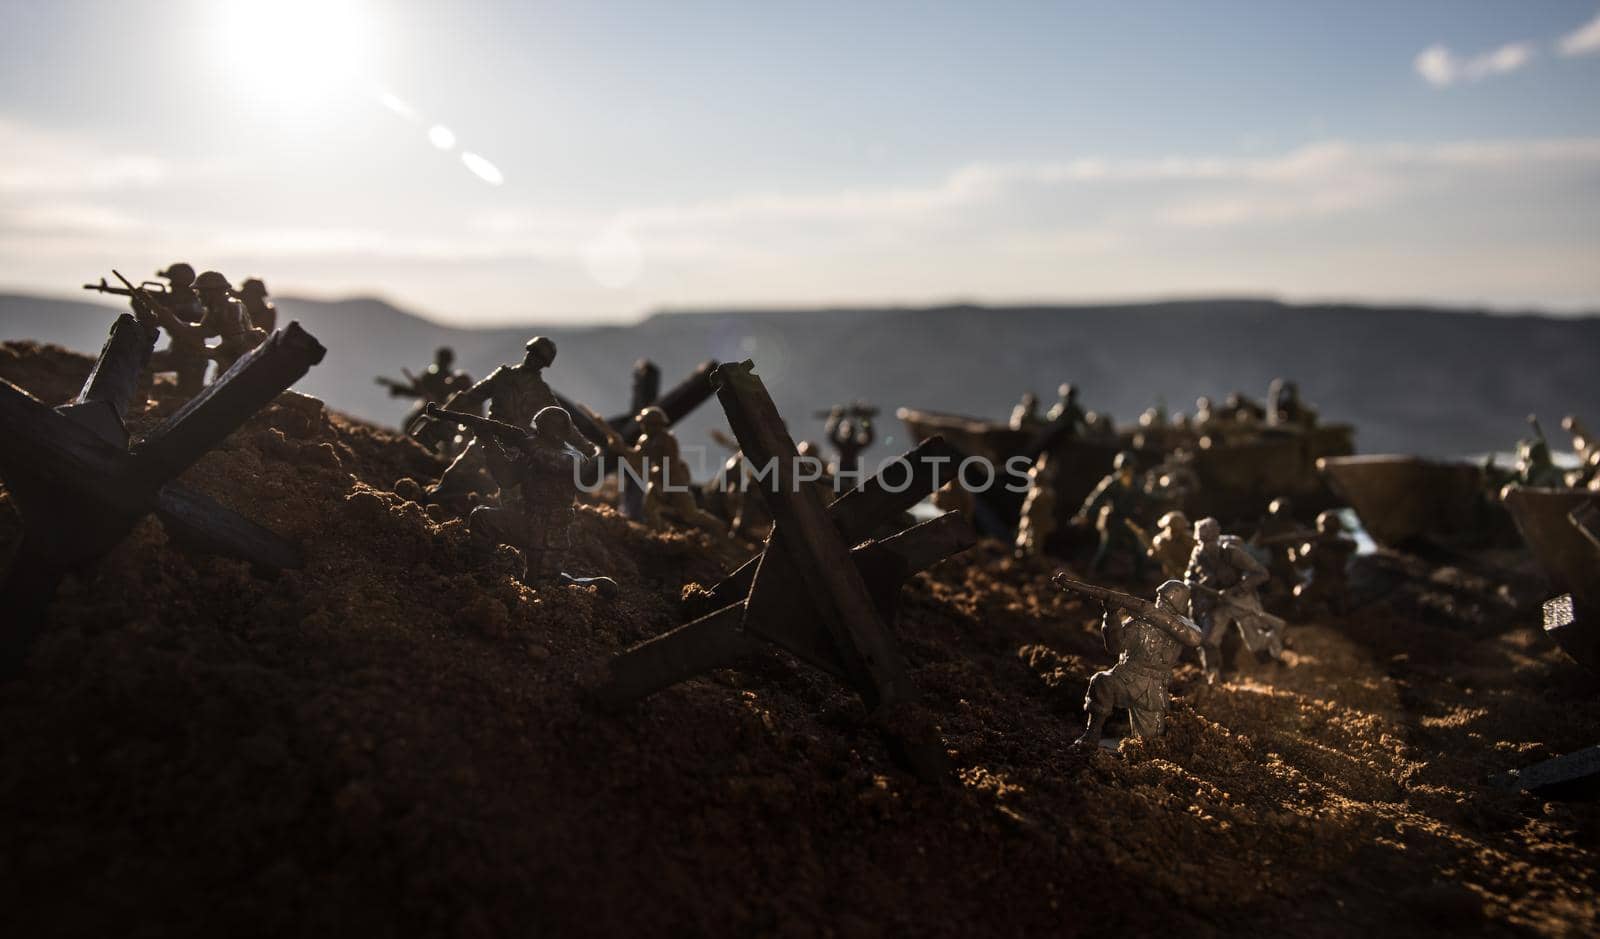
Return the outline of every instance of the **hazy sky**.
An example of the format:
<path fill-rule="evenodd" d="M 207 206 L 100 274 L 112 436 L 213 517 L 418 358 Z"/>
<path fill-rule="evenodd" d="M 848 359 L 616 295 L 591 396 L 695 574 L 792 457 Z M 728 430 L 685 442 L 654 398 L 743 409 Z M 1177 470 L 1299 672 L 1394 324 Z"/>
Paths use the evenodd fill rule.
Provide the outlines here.
<path fill-rule="evenodd" d="M 1241 293 L 1600 310 L 1600 2 L 1315 3 L 801 4 L 389 2 L 378 0 L 0 1 L 0 289 L 66 294 L 115 267 L 145 276 L 176 258 L 240 277 L 259 272 L 276 293 L 379 295 L 443 321 L 476 322 L 630 319 L 661 307 L 1098 299 Z"/>

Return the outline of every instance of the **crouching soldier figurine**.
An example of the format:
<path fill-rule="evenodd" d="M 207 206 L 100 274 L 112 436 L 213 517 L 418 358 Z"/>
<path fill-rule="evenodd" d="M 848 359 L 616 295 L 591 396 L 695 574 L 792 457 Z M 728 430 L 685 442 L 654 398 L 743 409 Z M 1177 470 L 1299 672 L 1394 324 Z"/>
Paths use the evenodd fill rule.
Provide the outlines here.
<path fill-rule="evenodd" d="M 631 446 L 598 415 L 590 415 L 606 438 L 608 449 L 646 479 L 646 488 L 642 508 L 643 520 L 650 528 L 663 529 L 668 527 L 665 516 L 669 513 L 688 525 L 702 530 L 720 542 L 728 541 L 728 527 L 722 520 L 699 507 L 692 494 L 692 479 L 687 465 L 682 458 L 678 442 L 670 429 L 667 415 L 661 408 L 652 405 L 641 410 L 636 417 L 641 431 L 637 441 Z"/>
<path fill-rule="evenodd" d="M 1104 724 L 1115 707 L 1127 709 L 1134 735 L 1142 738 L 1161 735 L 1170 702 L 1169 684 L 1173 670 L 1185 648 L 1199 648 L 1202 640 L 1199 627 L 1185 615 L 1190 599 L 1190 589 L 1180 581 L 1169 580 L 1157 588 L 1155 602 L 1069 579 L 1061 572 L 1052 579 L 1058 588 L 1098 599 L 1103 607 L 1102 633 L 1107 650 L 1119 658 L 1114 666 L 1091 676 L 1084 704 L 1088 715 L 1085 733 L 1074 742 L 1077 746 L 1097 746 Z"/>
<path fill-rule="evenodd" d="M 429 402 L 425 412 L 431 417 L 453 419 L 473 430 L 497 457 L 490 462 L 504 496 L 514 488 L 520 489 L 520 505 L 502 498 L 502 507 L 477 506 L 468 518 L 469 531 L 476 547 L 490 552 L 503 543 L 521 551 L 526 566 L 521 579 L 531 586 L 554 583 L 597 586 L 602 596 L 614 596 L 618 586 L 610 577 L 578 578 L 561 571 L 561 564 L 570 547 L 578 483 L 577 471 L 583 463 L 598 457 L 598 449 L 575 430 L 568 412 L 557 406 L 545 407 L 535 415 L 531 432 L 510 424 L 464 412 L 447 410 Z"/>

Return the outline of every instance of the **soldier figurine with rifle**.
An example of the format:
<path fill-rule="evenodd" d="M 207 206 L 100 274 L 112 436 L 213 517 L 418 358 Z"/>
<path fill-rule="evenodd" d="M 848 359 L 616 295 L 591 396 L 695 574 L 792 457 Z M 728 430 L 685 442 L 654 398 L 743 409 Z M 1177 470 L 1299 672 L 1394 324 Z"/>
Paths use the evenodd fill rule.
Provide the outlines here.
<path fill-rule="evenodd" d="M 155 275 L 169 280 L 169 285 L 162 285 L 153 281 L 144 281 L 138 287 L 148 295 L 150 299 L 173 312 L 177 316 L 190 323 L 198 323 L 203 317 L 204 309 L 194 289 L 195 273 L 192 266 L 183 262 L 176 262 Z M 98 284 L 84 284 L 83 289 L 133 298 L 136 289 L 124 278 L 118 275 L 125 287 L 111 287 L 103 276 Z"/>
<path fill-rule="evenodd" d="M 1335 511 L 1324 511 L 1316 517 L 1316 533 L 1302 537 L 1300 543 L 1288 549 L 1291 563 L 1309 568 L 1309 577 L 1294 586 L 1293 595 L 1299 608 L 1307 608 L 1320 602 L 1336 614 L 1343 615 L 1347 608 L 1348 581 L 1347 572 L 1350 559 L 1357 551 L 1357 543 L 1344 534 L 1343 525 Z"/>
<path fill-rule="evenodd" d="M 275 305 L 268 300 L 268 291 L 261 277 L 252 276 L 243 281 L 237 293 L 238 299 L 243 303 L 253 325 L 270 334 L 276 329 L 277 311 Z"/>
<path fill-rule="evenodd" d="M 428 403 L 444 404 L 452 395 L 470 388 L 473 384 L 467 373 L 453 369 L 454 353 L 450 347 L 441 347 L 436 350 L 434 362 L 419 375 L 414 375 L 405 369 L 400 370 L 405 378 L 404 382 L 382 377 L 375 378 L 375 383 L 387 389 L 391 397 L 404 397 L 416 399 L 402 426 L 408 435 L 430 449 L 447 454 L 452 452 L 451 445 L 457 436 L 457 426 L 443 421 L 420 421 Z"/>
<path fill-rule="evenodd" d="M 468 529 L 475 548 L 489 553 L 504 543 L 520 550 L 525 566 L 520 578 L 531 586 L 553 583 L 596 586 L 604 597 L 615 596 L 617 583 L 609 577 L 578 578 L 560 569 L 571 544 L 571 531 L 576 515 L 575 503 L 581 466 L 597 457 L 599 449 L 577 432 L 567 411 L 557 406 L 544 407 L 532 418 L 532 430 L 462 411 L 450 411 L 430 402 L 424 409 L 428 417 L 454 421 L 473 430 L 477 443 L 498 455 L 491 463 L 503 495 L 501 507 L 477 506 L 468 518 Z M 520 500 L 509 499 L 512 489 L 519 490 Z"/>
<path fill-rule="evenodd" d="M 729 539 L 728 526 L 724 521 L 701 508 L 694 499 L 690 471 L 682 458 L 678 442 L 668 426 L 667 416 L 661 408 L 652 405 L 640 411 L 636 419 L 642 433 L 631 447 L 602 417 L 592 412 L 588 415 L 605 436 L 608 450 L 629 465 L 634 473 L 644 478 L 646 486 L 642 507 L 643 523 L 659 530 L 667 527 L 665 514 L 670 513 L 682 522 L 705 532 L 721 544 Z"/>
<path fill-rule="evenodd" d="M 543 377 L 543 370 L 553 364 L 557 350 L 553 341 L 545 337 L 536 337 L 525 344 L 525 358 L 516 365 L 502 365 L 469 389 L 452 394 L 443 407 L 454 411 L 476 413 L 488 402 L 488 417 L 520 428 L 526 428 L 538 413 L 548 407 L 558 407 L 559 403 Z M 506 474 L 494 466 L 498 458 L 497 451 L 485 448 L 475 439 L 455 459 L 426 494 L 433 500 L 464 495 L 487 476 L 497 478 Z"/>
<path fill-rule="evenodd" d="M 175 314 L 171 308 L 142 286 L 136 286 L 114 269 L 113 274 L 124 284 L 125 290 L 107 289 L 130 297 L 135 313 L 142 319 L 151 319 L 169 334 L 168 346 L 152 353 L 148 367 L 150 374 L 175 373 L 177 377 L 177 392 L 184 397 L 192 397 L 201 391 L 211 352 L 205 340 L 216 333 L 204 322 L 191 322 Z"/>
<path fill-rule="evenodd" d="M 261 344 L 267 337 L 267 332 L 253 323 L 244 305 L 234 299 L 236 294 L 226 277 L 217 271 L 205 271 L 194 282 L 205 310 L 204 323 L 211 328 L 221 341 L 209 350 L 209 356 L 217 361 L 216 377 L 220 377 L 241 357 Z"/>
<path fill-rule="evenodd" d="M 1144 497 L 1135 477 L 1135 455 L 1128 450 L 1115 455 L 1111 473 L 1105 477 L 1089 495 L 1073 520 L 1080 524 L 1092 522 L 1099 535 L 1099 543 L 1089 566 L 1090 573 L 1097 573 L 1113 554 L 1127 555 L 1132 565 L 1132 576 L 1135 581 L 1143 580 L 1146 555 L 1136 536 L 1125 524 L 1126 520 L 1138 518 L 1143 509 Z"/>
<path fill-rule="evenodd" d="M 1073 580 L 1061 572 L 1052 578 L 1056 587 L 1100 601 L 1103 609 L 1102 634 L 1107 651 L 1117 656 L 1116 664 L 1091 676 L 1085 699 L 1087 727 L 1074 744 L 1081 747 L 1098 745 L 1105 722 L 1116 707 L 1127 709 L 1134 735 L 1143 738 L 1161 735 L 1170 702 L 1168 683 L 1184 649 L 1201 646 L 1201 629 L 1185 614 L 1191 598 L 1188 586 L 1173 579 L 1158 586 L 1154 603 L 1130 595 Z"/>
<path fill-rule="evenodd" d="M 1239 537 L 1222 535 L 1219 522 L 1214 518 L 1205 518 L 1195 524 L 1195 545 L 1185 577 L 1191 596 L 1191 614 L 1204 632 L 1201 660 L 1208 682 L 1214 683 L 1221 673 L 1223 643 L 1230 631 L 1236 626 L 1246 649 L 1252 653 L 1276 659 L 1282 655 L 1284 621 L 1262 610 L 1256 590 L 1270 578 L 1267 569 L 1247 551 Z"/>

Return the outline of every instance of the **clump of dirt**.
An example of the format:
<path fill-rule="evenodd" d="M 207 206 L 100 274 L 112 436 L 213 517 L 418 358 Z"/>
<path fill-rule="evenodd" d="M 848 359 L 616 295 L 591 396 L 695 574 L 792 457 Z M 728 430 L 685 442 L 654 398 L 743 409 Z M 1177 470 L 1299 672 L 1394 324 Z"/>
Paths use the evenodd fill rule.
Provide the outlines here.
<path fill-rule="evenodd" d="M 306 567 L 272 576 L 174 547 L 150 519 L 92 570 L 67 578 L 24 676 L 0 686 L 0 906 L 13 934 L 752 934 L 1068 934 L 1114 930 L 1342 935 L 1365 930 L 1567 935 L 1595 932 L 1600 810 L 1491 788 L 1488 775 L 1597 742 L 1600 681 L 1564 659 L 1538 631 L 1531 612 L 1471 578 L 1414 584 L 1397 606 L 1376 599 L 1346 617 L 1296 624 L 1287 661 L 1208 688 L 1193 665 L 1181 667 L 1167 736 L 1108 751 L 1072 751 L 1088 675 L 1110 662 L 1095 631 L 1099 611 L 1051 589 L 1046 566 L 1016 562 L 988 542 L 907 585 L 896 631 L 959 776 L 947 789 L 920 786 L 895 767 L 858 700 L 829 678 L 778 653 L 671 689 L 613 717 L 585 706 L 582 686 L 606 656 L 681 623 L 686 584 L 713 582 L 740 557 L 696 533 L 652 533 L 602 506 L 581 506 L 573 573 L 612 573 L 623 587 L 613 602 L 586 588 L 529 589 L 516 581 L 514 557 L 474 555 L 461 522 L 395 493 L 398 478 L 427 479 L 439 463 L 411 442 L 287 393 L 190 470 L 184 480 L 304 546 Z M 0 375 L 54 404 L 74 394 L 90 362 L 57 349 L 0 345 Z M 145 429 L 178 404 L 160 381 L 132 429 Z M 18 533 L 12 512 L 0 510 L 0 541 L 8 555 Z"/>

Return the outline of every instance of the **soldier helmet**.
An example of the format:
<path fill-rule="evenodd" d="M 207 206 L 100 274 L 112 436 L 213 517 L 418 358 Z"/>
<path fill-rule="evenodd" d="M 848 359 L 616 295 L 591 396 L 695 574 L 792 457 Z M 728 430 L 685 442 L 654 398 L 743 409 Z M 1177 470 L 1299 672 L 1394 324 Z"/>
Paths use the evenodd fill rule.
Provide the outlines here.
<path fill-rule="evenodd" d="M 1213 517 L 1208 517 L 1200 520 L 1195 524 L 1195 535 L 1198 541 L 1205 542 L 1215 542 L 1221 537 L 1221 529 L 1219 521 Z"/>
<path fill-rule="evenodd" d="M 1269 502 L 1268 509 L 1269 514 L 1276 515 L 1288 515 L 1291 511 L 1291 505 L 1290 500 L 1285 497 L 1276 497 Z"/>
<path fill-rule="evenodd" d="M 442 369 L 448 369 L 454 360 L 455 354 L 452 348 L 447 346 L 443 346 L 436 349 L 435 358 L 435 363 Z"/>
<path fill-rule="evenodd" d="M 639 412 L 637 419 L 641 427 L 647 431 L 655 431 L 665 428 L 668 423 L 666 413 L 658 406 L 649 406 Z"/>
<path fill-rule="evenodd" d="M 563 440 L 572 433 L 574 428 L 570 414 L 564 408 L 557 406 L 548 406 L 538 411 L 533 420 L 533 427 L 541 434 L 546 434 Z"/>
<path fill-rule="evenodd" d="M 548 367 L 555 361 L 557 349 L 553 341 L 546 337 L 539 336 L 529 341 L 525 347 L 526 353 L 543 367 Z"/>
<path fill-rule="evenodd" d="M 157 271 L 156 275 L 167 279 L 177 285 L 188 285 L 193 283 L 195 279 L 195 272 L 192 266 L 183 262 L 175 262 L 164 270 Z"/>
<path fill-rule="evenodd" d="M 1114 471 L 1121 471 L 1125 469 L 1131 470 L 1135 468 L 1135 462 L 1136 458 L 1134 452 L 1125 450 L 1120 452 L 1115 456 L 1112 466 Z"/>
<path fill-rule="evenodd" d="M 1156 593 L 1158 601 L 1164 604 L 1170 609 L 1186 615 L 1189 608 L 1191 596 L 1190 588 L 1183 582 L 1179 580 L 1168 580 L 1158 587 Z"/>
<path fill-rule="evenodd" d="M 1343 531 L 1343 522 L 1335 511 L 1325 511 L 1318 514 L 1315 520 L 1317 531 L 1321 533 L 1338 533 Z"/>
<path fill-rule="evenodd" d="M 262 278 L 252 276 L 243 281 L 238 292 L 241 297 L 256 297 L 265 298 L 269 294 Z"/>
<path fill-rule="evenodd" d="M 1163 514 L 1158 520 L 1158 526 L 1163 529 L 1170 530 L 1180 530 L 1189 528 L 1189 521 L 1183 512 L 1174 510 Z"/>
<path fill-rule="evenodd" d="M 1078 391 L 1072 383 L 1061 383 L 1058 388 L 1058 393 L 1061 398 L 1065 400 L 1074 400 Z"/>
<path fill-rule="evenodd" d="M 197 290 L 202 291 L 218 290 L 232 292 L 232 286 L 224 275 L 216 271 L 204 271 L 195 279 L 195 286 Z"/>

